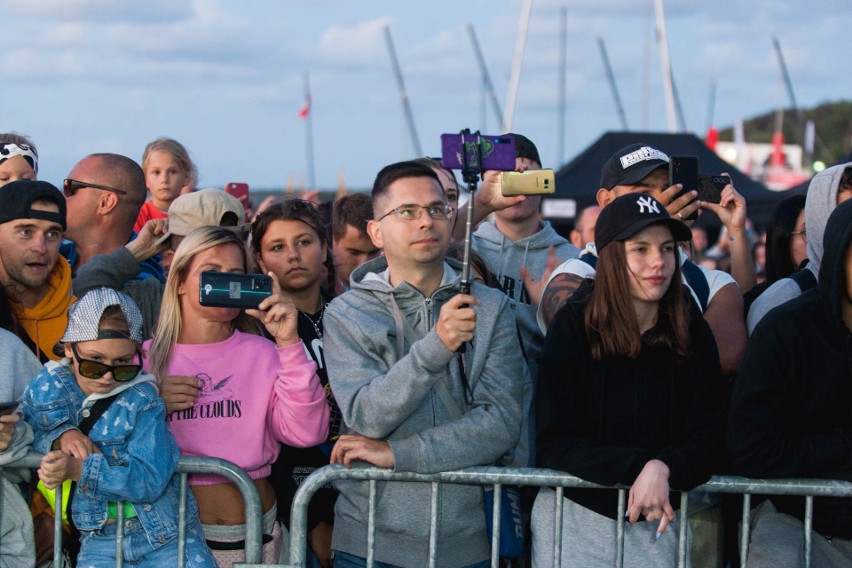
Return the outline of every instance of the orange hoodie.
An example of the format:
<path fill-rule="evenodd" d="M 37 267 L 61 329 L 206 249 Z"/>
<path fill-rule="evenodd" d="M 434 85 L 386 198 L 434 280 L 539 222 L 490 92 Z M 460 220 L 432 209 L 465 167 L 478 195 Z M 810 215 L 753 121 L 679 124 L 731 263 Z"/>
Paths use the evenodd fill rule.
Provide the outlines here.
<path fill-rule="evenodd" d="M 61 357 L 54 354 L 53 349 L 56 344 L 64 334 L 67 323 L 67 312 L 70 304 L 77 298 L 73 297 L 71 268 L 66 259 L 60 256 L 54 269 L 49 276 L 47 282 L 49 290 L 43 299 L 33 308 L 23 308 L 20 304 L 12 303 L 18 322 L 26 332 L 36 347 L 36 356 L 43 360 L 43 355 L 50 359 L 57 360 Z"/>

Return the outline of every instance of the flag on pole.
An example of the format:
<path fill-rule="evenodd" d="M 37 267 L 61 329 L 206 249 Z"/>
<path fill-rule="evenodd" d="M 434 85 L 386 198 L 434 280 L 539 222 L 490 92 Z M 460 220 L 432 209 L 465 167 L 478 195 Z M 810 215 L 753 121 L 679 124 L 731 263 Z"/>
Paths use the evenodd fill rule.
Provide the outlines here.
<path fill-rule="evenodd" d="M 311 100 L 310 96 L 306 96 L 306 100 L 304 104 L 299 111 L 299 118 L 303 120 L 307 119 L 310 111 L 311 104 Z"/>

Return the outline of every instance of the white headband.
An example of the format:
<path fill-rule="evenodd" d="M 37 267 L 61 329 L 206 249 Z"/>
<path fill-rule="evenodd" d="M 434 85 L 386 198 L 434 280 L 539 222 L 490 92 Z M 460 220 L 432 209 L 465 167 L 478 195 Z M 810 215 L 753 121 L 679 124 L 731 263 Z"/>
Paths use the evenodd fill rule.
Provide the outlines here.
<path fill-rule="evenodd" d="M 6 143 L 4 144 L 0 144 L 0 165 L 8 159 L 15 156 L 22 156 L 30 165 L 35 173 L 38 174 L 38 158 L 34 151 L 30 146 L 25 144 Z"/>

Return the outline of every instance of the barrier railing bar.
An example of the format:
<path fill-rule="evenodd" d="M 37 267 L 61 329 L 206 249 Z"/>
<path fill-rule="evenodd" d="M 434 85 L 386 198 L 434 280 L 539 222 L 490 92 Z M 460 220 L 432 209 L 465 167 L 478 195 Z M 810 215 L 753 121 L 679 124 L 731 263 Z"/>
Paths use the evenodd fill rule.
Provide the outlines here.
<path fill-rule="evenodd" d="M 502 509 L 502 484 L 497 483 L 493 485 L 493 499 L 492 522 L 491 557 L 491 568 L 499 568 L 499 556 L 501 532 L 501 525 L 500 521 Z"/>
<path fill-rule="evenodd" d="M 54 566 L 62 566 L 61 557 L 62 559 L 62 516 L 64 497 L 62 483 L 55 490 L 55 511 L 57 511 L 54 516 Z"/>
<path fill-rule="evenodd" d="M 188 474 L 181 472 L 180 477 L 179 509 L 178 513 L 179 517 L 178 522 L 178 568 L 184 568 L 185 564 L 186 530 L 186 503 L 188 499 L 187 493 L 188 485 Z"/>
<path fill-rule="evenodd" d="M 813 512 L 813 496 L 806 496 L 805 501 L 804 535 L 804 556 L 805 568 L 811 568 L 812 562 L 812 534 Z"/>
<path fill-rule="evenodd" d="M 751 493 L 747 493 L 743 495 L 743 505 L 741 529 L 740 554 L 740 565 L 745 567 L 747 558 L 750 532 Z"/>
<path fill-rule="evenodd" d="M 376 503 L 377 481 L 371 478 L 369 485 L 369 505 L 368 518 L 367 557 L 366 562 L 367 568 L 373 568 L 375 556 L 375 543 Z"/>
<path fill-rule="evenodd" d="M 439 499 L 440 484 L 434 481 L 431 485 L 431 493 L 430 512 L 431 510 L 430 523 L 429 554 L 429 568 L 436 568 L 438 529 L 438 519 L 440 514 L 438 509 Z"/>
<path fill-rule="evenodd" d="M 116 568 L 122 568 L 123 562 L 123 546 L 125 522 L 124 515 L 124 501 L 119 501 L 117 504 L 116 533 L 116 559 L 115 564 Z"/>
<path fill-rule="evenodd" d="M 557 568 L 561 568 L 562 548 L 563 511 L 564 511 L 564 487 L 556 487 L 556 498 L 554 532 L 554 561 L 553 565 Z"/>
<path fill-rule="evenodd" d="M 617 521 L 616 530 L 616 568 L 623 568 L 624 558 L 624 544 L 625 526 L 626 504 L 626 489 L 618 489 L 618 498 L 617 513 L 616 517 Z"/>
<path fill-rule="evenodd" d="M 678 559 L 678 568 L 686 568 L 687 542 L 687 532 L 688 502 L 688 492 L 682 492 L 680 496 L 680 507 L 677 515 L 680 520 L 679 524 Z"/>

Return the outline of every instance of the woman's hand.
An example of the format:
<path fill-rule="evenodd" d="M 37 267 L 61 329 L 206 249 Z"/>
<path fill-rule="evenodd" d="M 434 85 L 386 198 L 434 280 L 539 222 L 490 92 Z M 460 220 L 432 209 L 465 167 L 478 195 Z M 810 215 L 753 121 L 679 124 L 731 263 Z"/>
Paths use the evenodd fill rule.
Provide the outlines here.
<path fill-rule="evenodd" d="M 160 395 L 164 401 L 167 414 L 177 411 L 185 410 L 194 406 L 200 394 L 200 382 L 196 376 L 166 376 L 160 381 L 159 385 Z"/>
<path fill-rule="evenodd" d="M 701 207 L 712 211 L 717 215 L 728 230 L 729 233 L 734 234 L 744 233 L 746 228 L 747 211 L 746 202 L 743 196 L 737 192 L 732 184 L 728 184 L 722 190 L 719 204 L 708 202 L 701 202 Z M 730 177 L 726 172 L 722 175 Z"/>
<path fill-rule="evenodd" d="M 659 460 L 649 460 L 630 488 L 627 513 L 630 522 L 635 523 L 642 515 L 648 522 L 661 520 L 657 531 L 658 538 L 664 533 L 668 525 L 674 521 L 674 511 L 669 501 L 669 468 L 665 463 Z"/>
<path fill-rule="evenodd" d="M 71 479 L 75 481 L 79 481 L 81 473 L 83 460 L 69 455 L 60 450 L 54 450 L 45 455 L 42 460 L 38 473 L 39 477 L 47 489 L 53 489 L 59 486 L 67 479 Z"/>
<path fill-rule="evenodd" d="M 284 346 L 291 345 L 301 340 L 298 335 L 297 322 L 298 312 L 292 300 L 283 294 L 278 280 L 274 273 L 270 271 L 268 275 L 272 280 L 272 295 L 262 301 L 257 310 L 246 310 L 246 313 L 260 320 L 275 340 L 278 346 Z"/>

